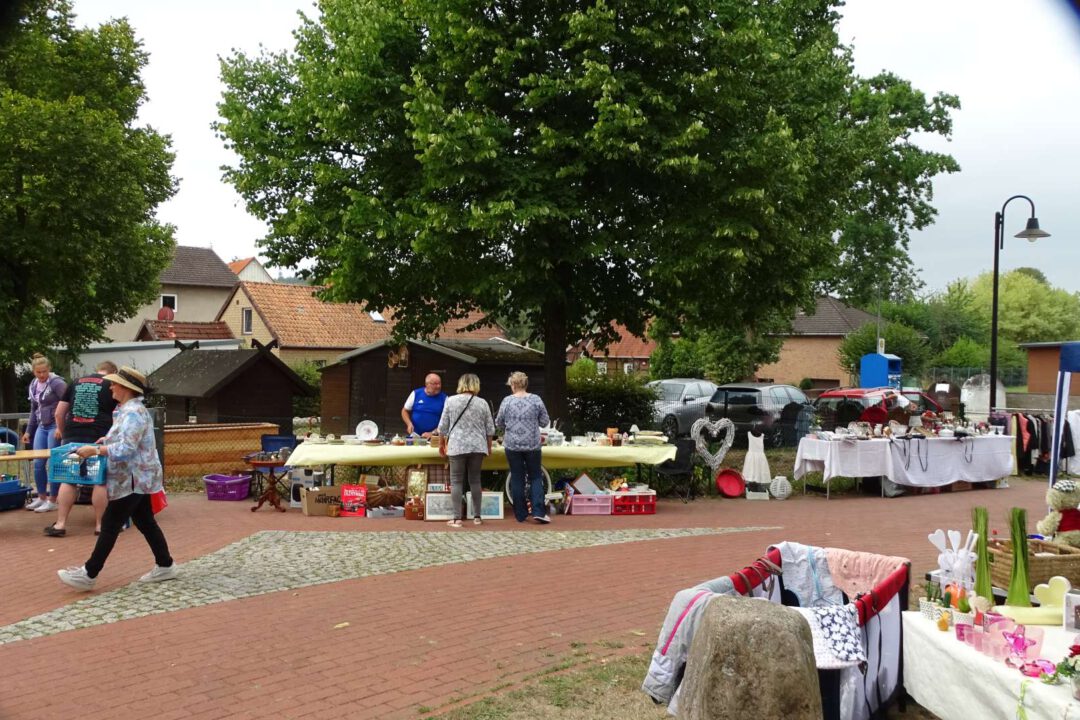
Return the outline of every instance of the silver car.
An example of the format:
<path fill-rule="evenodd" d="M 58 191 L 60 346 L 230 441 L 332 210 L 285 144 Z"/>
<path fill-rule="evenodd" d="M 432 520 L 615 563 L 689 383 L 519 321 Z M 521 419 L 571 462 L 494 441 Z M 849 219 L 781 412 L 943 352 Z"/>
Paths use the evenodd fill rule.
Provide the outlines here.
<path fill-rule="evenodd" d="M 674 378 L 647 382 L 647 387 L 652 388 L 657 394 L 654 410 L 654 421 L 669 438 L 674 438 L 680 435 L 688 434 L 691 426 L 695 421 L 705 416 L 706 405 L 717 388 L 715 384 L 706 380 L 691 378 Z"/>

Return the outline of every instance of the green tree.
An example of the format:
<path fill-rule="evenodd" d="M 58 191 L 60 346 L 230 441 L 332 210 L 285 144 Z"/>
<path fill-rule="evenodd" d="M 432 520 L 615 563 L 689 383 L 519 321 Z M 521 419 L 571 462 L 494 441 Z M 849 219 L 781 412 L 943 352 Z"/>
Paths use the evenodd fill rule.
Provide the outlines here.
<path fill-rule="evenodd" d="M 1001 275 L 999 279 L 999 296 L 998 311 L 999 345 L 1052 341 L 1066 341 L 1080 338 L 1080 295 L 1052 287 L 1021 268 Z M 972 283 L 972 292 L 987 329 L 988 342 L 992 297 L 992 273 L 983 273 Z"/>
<path fill-rule="evenodd" d="M 654 333 L 658 344 L 650 359 L 650 376 L 655 379 L 675 377 L 700 377 L 709 379 L 719 384 L 743 380 L 753 375 L 759 366 L 777 360 L 783 341 L 781 333 L 789 328 L 790 321 L 771 318 L 762 321 L 757 333 L 730 331 L 704 331 L 691 336 L 672 337 L 671 332 L 664 332 L 662 324 L 658 324 Z"/>
<path fill-rule="evenodd" d="M 868 79 L 856 79 L 852 86 L 846 120 L 859 128 L 851 139 L 864 145 L 852 150 L 870 161 L 863 163 L 852 189 L 850 212 L 843 218 L 834 251 L 835 260 L 823 266 L 822 289 L 858 306 L 882 299 L 912 299 L 922 285 L 908 255 L 910 231 L 926 228 L 937 214 L 931 203 L 933 179 L 937 174 L 959 172 L 960 166 L 950 155 L 924 150 L 916 145 L 913 138 L 921 132 L 949 136 L 952 130 L 951 111 L 960 108 L 958 97 L 941 93 L 928 100 L 924 94 L 893 74 L 885 72 Z"/>
<path fill-rule="evenodd" d="M 887 302 L 882 304 L 882 315 L 889 320 L 903 323 L 920 331 L 926 338 L 932 352 L 943 353 L 963 338 L 985 343 L 988 338 L 989 324 L 968 281 L 964 279 L 959 279 L 948 284 L 945 290 L 922 298 L 912 298 L 902 302 Z"/>
<path fill-rule="evenodd" d="M 931 353 L 925 340 L 917 330 L 899 323 L 889 322 L 882 328 L 882 336 L 885 340 L 885 352 L 901 358 L 904 375 L 920 376 L 926 368 Z M 861 358 L 866 354 L 876 352 L 877 344 L 877 326 L 871 323 L 865 325 L 849 334 L 841 343 L 838 353 L 841 365 L 844 370 L 853 375 L 859 375 Z"/>
<path fill-rule="evenodd" d="M 989 360 L 989 347 L 967 337 L 962 337 L 946 350 L 933 358 L 932 365 L 936 367 L 988 368 Z"/>
<path fill-rule="evenodd" d="M 835 11 L 819 0 L 751 4 L 738 0 L 691 0 L 681 3 L 540 0 L 479 3 L 462 0 L 322 0 L 318 19 L 303 18 L 293 52 L 233 55 L 222 63 L 224 91 L 217 130 L 239 159 L 225 175 L 270 230 L 264 244 L 271 265 L 294 267 L 310 257 L 312 278 L 329 283 L 331 297 L 365 302 L 373 308 L 399 307 L 397 334 L 426 336 L 446 320 L 476 308 L 499 317 L 524 316 L 545 344 L 547 394 L 553 417 L 565 412 L 564 348 L 596 326 L 608 333 L 612 320 L 641 335 L 649 317 L 703 330 L 745 334 L 775 312 L 787 317 L 813 302 L 814 282 L 838 282 L 828 267 L 856 256 L 869 234 L 842 230 L 852 212 L 884 215 L 902 233 L 928 215 L 929 178 L 944 162 L 909 163 L 909 131 L 949 132 L 947 95 L 929 102 L 891 75 L 864 81 L 854 75 L 849 51 L 837 43 Z M 852 272 L 881 273 L 851 262 Z"/>
<path fill-rule="evenodd" d="M 105 324 L 128 317 L 157 292 L 159 272 L 168 264 L 173 246 L 172 229 L 155 222 L 154 209 L 174 192 L 168 139 L 150 128 L 136 125 L 136 113 L 146 94 L 139 76 L 147 60 L 129 25 L 122 20 L 87 29 L 75 28 L 70 3 L 65 0 L 26 2 L 24 13 L 0 46 L 0 221 L 5 237 L 0 284 L 0 410 L 14 407 L 14 363 L 26 361 L 32 352 L 59 345 L 74 353 L 100 337 Z"/>

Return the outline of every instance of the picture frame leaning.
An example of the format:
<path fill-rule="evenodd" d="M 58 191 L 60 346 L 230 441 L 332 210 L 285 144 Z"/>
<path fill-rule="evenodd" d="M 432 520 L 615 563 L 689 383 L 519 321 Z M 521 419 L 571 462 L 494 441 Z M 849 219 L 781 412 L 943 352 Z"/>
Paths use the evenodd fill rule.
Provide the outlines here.
<path fill-rule="evenodd" d="M 481 519 L 504 519 L 504 510 L 503 493 L 484 491 L 481 503 Z M 471 492 L 465 492 L 467 519 L 472 519 L 474 515 L 471 497 Z"/>
<path fill-rule="evenodd" d="M 431 521 L 442 521 L 453 520 L 455 516 L 450 493 L 427 493 L 424 498 L 425 516 L 424 520 Z"/>

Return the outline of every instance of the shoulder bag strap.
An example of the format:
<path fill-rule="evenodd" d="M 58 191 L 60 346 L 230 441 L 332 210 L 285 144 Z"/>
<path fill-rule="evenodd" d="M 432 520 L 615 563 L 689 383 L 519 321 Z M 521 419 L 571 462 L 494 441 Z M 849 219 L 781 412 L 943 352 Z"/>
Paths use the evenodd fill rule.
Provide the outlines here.
<path fill-rule="evenodd" d="M 473 400 L 477 396 L 472 395 L 461 412 L 458 417 L 451 426 L 447 433 L 447 439 L 450 435 L 467 410 L 469 406 Z"/>

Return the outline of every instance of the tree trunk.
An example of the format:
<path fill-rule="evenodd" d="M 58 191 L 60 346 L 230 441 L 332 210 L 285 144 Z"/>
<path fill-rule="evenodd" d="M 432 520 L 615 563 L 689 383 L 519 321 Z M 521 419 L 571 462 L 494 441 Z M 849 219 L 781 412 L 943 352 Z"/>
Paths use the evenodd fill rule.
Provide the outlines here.
<path fill-rule="evenodd" d="M 16 376 L 14 366 L 10 364 L 0 367 L 0 413 L 13 413 L 17 412 L 17 406 L 15 390 L 15 386 Z"/>
<path fill-rule="evenodd" d="M 551 420 L 560 419 L 560 426 L 565 426 L 569 420 L 567 409 L 566 355 L 567 339 L 565 309 L 553 303 L 545 307 L 543 323 L 544 347 L 545 389 L 543 398 Z"/>

